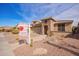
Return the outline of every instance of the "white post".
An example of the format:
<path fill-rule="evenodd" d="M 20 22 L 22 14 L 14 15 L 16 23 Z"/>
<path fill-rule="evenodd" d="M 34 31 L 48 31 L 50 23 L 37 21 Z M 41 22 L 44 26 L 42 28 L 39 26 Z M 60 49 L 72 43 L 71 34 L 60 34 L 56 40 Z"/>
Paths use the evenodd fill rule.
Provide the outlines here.
<path fill-rule="evenodd" d="M 29 25 L 29 42 L 27 43 L 31 44 L 30 32 L 30 23 Z"/>

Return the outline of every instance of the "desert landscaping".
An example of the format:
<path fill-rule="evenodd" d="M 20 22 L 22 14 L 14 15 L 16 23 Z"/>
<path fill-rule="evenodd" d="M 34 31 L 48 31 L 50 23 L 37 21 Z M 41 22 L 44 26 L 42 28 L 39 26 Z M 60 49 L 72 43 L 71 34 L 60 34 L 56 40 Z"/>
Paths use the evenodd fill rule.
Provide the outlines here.
<path fill-rule="evenodd" d="M 33 46 L 31 47 L 25 44 L 24 44 L 20 47 L 16 48 L 14 51 L 15 55 L 26 55 L 24 56 L 28 55 L 29 57 L 29 55 L 36 56 L 34 55 L 39 56 L 66 56 L 79 55 L 79 45 L 78 47 L 79 43 L 79 40 L 77 39 L 68 37 L 66 38 L 62 36 L 59 36 L 55 35 L 50 37 L 43 35 L 38 35 L 33 32 L 33 37 L 34 41 L 33 42 Z M 68 34 L 67 32 L 66 36 Z"/>
<path fill-rule="evenodd" d="M 56 21 L 52 19 L 50 18 L 46 18 L 48 19 L 44 19 L 43 22 L 34 21 L 33 26 L 29 27 L 30 29 L 30 39 L 27 40 L 29 40 L 32 42 L 29 44 L 27 44 L 26 35 L 27 33 L 22 36 L 20 36 L 24 34 L 22 33 L 19 37 L 19 34 L 23 29 L 22 25 L 23 26 L 26 26 L 26 24 L 22 23 L 20 23 L 20 25 L 19 24 L 16 26 L 14 27 L 0 27 L 0 55 L 2 56 L 6 55 L 4 56 L 79 56 L 79 23 L 77 27 L 71 28 L 70 29 L 72 22 L 73 21 Z M 55 21 L 54 24 L 56 24 L 58 24 L 54 26 L 54 25 L 53 26 L 55 27 L 52 27 L 51 22 L 52 24 L 54 23 L 51 21 Z M 42 27 L 39 25 L 43 24 L 43 26 Z M 27 29 L 25 29 L 24 33 L 26 30 L 28 31 Z M 61 25 L 61 24 L 65 24 L 66 25 Z M 52 31 L 51 31 L 52 29 L 54 30 Z M 18 28 L 20 27 L 22 28 Z M 47 26 L 49 27 L 46 27 Z M 25 28 L 27 27 L 24 27 Z M 55 28 L 55 31 L 54 29 Z M 71 31 L 73 32 L 70 32 Z M 23 40 L 20 40 L 21 39 Z M 20 26 L 18 27 L 19 26 L 18 25 Z"/>
<path fill-rule="evenodd" d="M 76 56 L 74 55 L 78 56 L 79 54 L 79 36 L 78 38 L 79 34 L 75 34 L 74 37 L 72 34 L 68 33 L 62 33 L 62 35 L 57 34 L 59 35 L 53 35 L 50 37 L 46 35 L 41 35 L 36 33 L 32 31 L 31 32 L 31 39 L 33 39 L 32 46 L 28 45 L 25 43 L 19 44 L 18 40 L 17 37 L 18 39 L 18 34 L 14 34 L 10 32 L 0 32 L 0 55 L 3 55 L 1 56 L 5 55 L 6 57 L 6 55 L 15 56 L 13 55 L 18 56 Z"/>

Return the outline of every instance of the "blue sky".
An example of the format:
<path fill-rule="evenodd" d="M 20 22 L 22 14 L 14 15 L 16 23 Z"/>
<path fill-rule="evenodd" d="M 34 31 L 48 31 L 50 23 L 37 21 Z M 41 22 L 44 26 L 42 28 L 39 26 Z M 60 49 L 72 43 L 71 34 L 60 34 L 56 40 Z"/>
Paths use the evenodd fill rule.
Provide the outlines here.
<path fill-rule="evenodd" d="M 32 23 L 30 22 L 33 20 L 39 20 L 43 18 L 50 17 L 54 18 L 58 20 L 73 20 L 74 21 L 74 25 L 78 25 L 77 24 L 79 20 L 79 4 L 71 3 L 73 4 L 69 3 L 71 4 L 65 3 L 67 4 L 63 3 L 64 4 L 59 3 L 55 4 L 57 3 L 37 3 L 33 4 L 35 3 L 31 4 L 33 3 L 20 4 L 22 3 L 18 4 L 19 3 L 14 4 L 10 3 L 11 4 L 3 3 L 5 4 L 0 4 L 0 26 L 14 26 L 20 22 Z"/>

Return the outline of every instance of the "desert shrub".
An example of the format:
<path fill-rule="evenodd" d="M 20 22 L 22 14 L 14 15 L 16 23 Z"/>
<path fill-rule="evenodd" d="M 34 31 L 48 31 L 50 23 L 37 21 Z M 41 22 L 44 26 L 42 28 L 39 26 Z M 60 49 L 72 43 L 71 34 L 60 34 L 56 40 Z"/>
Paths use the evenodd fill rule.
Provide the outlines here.
<path fill-rule="evenodd" d="M 4 32 L 6 30 L 3 28 L 2 27 L 1 32 Z"/>
<path fill-rule="evenodd" d="M 13 27 L 12 30 L 13 35 L 14 34 L 18 34 L 19 32 L 18 28 L 17 27 Z"/>
<path fill-rule="evenodd" d="M 5 32 L 11 32 L 13 30 L 9 29 L 5 29 Z"/>
<path fill-rule="evenodd" d="M 33 47 L 33 39 L 31 39 L 30 47 Z"/>
<path fill-rule="evenodd" d="M 0 32 L 2 32 L 2 28 L 0 28 Z"/>
<path fill-rule="evenodd" d="M 0 31 L 1 32 L 2 32 L 1 28 Z"/>
<path fill-rule="evenodd" d="M 78 33 L 78 27 L 73 27 L 72 30 L 72 34 L 74 34 Z"/>

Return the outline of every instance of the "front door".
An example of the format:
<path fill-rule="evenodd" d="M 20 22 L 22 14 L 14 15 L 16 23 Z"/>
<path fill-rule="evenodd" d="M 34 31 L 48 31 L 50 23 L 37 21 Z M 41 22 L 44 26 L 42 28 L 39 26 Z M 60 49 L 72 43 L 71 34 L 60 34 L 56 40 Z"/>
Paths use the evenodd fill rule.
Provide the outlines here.
<path fill-rule="evenodd" d="M 48 26 L 46 24 L 44 27 L 44 34 L 46 34 L 47 36 Z"/>

